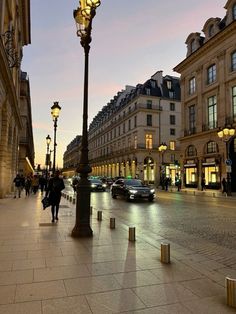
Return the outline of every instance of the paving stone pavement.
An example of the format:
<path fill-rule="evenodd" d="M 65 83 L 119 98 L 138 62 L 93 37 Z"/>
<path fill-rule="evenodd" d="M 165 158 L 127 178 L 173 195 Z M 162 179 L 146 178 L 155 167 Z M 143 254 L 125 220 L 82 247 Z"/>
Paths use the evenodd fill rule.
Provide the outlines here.
<path fill-rule="evenodd" d="M 98 221 L 95 208 L 91 217 L 91 223 L 94 234 L 93 238 L 83 239 L 75 239 L 70 236 L 75 220 L 75 206 L 63 197 L 61 204 L 59 222 L 54 224 L 50 224 L 50 209 L 42 210 L 41 200 L 43 195 L 39 194 L 26 198 L 14 199 L 10 198 L 0 199 L 0 314 L 44 314 L 77 313 L 88 314 L 125 313 L 131 314 L 178 313 L 214 314 L 235 313 L 235 309 L 226 306 L 225 278 L 228 274 L 236 279 L 235 247 L 233 241 L 226 247 L 222 247 L 219 243 L 225 232 L 220 232 L 221 236 L 216 243 L 207 241 L 204 235 L 204 230 L 207 226 L 202 225 L 203 234 L 201 241 L 197 240 L 194 229 L 181 225 L 181 221 L 176 221 L 174 231 L 172 223 L 164 228 L 161 223 L 155 228 L 139 230 L 135 243 L 128 241 L 128 231 L 130 223 L 124 216 L 119 218 L 119 210 L 113 209 L 116 214 L 116 226 L 114 230 L 109 228 L 110 210 L 104 210 L 102 221 Z M 171 264 L 163 264 L 160 260 L 160 243 L 167 241 L 171 244 Z M 188 232 L 189 238 L 185 239 Z"/>

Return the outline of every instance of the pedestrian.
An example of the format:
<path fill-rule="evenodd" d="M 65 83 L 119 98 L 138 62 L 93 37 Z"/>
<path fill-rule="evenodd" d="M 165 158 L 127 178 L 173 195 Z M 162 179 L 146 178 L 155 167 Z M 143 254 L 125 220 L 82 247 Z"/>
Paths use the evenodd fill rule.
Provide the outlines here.
<path fill-rule="evenodd" d="M 180 191 L 181 189 L 182 182 L 180 177 L 179 176 L 178 174 L 176 177 L 176 182 L 177 190 Z"/>
<path fill-rule="evenodd" d="M 21 174 L 17 174 L 13 181 L 14 185 L 15 185 L 14 194 L 14 198 L 16 198 L 17 194 L 19 198 L 21 197 L 21 193 L 23 186 L 22 181 L 22 177 L 19 175 Z"/>
<path fill-rule="evenodd" d="M 44 191 L 45 189 L 46 191 L 46 188 L 47 182 L 45 177 L 44 176 L 40 176 L 39 179 L 39 186 L 42 194 Z"/>
<path fill-rule="evenodd" d="M 165 190 L 168 191 L 168 187 L 170 183 L 170 179 L 167 177 L 166 176 L 164 183 L 165 181 Z"/>
<path fill-rule="evenodd" d="M 37 191 L 38 191 L 39 185 L 39 179 L 37 175 L 34 175 L 32 179 L 31 186 L 32 184 L 32 190 L 35 195 Z"/>
<path fill-rule="evenodd" d="M 25 180 L 25 190 L 26 196 L 29 196 L 30 195 L 31 183 L 31 177 L 29 176 L 27 176 Z"/>
<path fill-rule="evenodd" d="M 61 171 L 57 170 L 52 178 L 50 178 L 46 192 L 46 197 L 49 197 L 49 201 L 51 205 L 52 221 L 53 223 L 55 220 L 58 221 L 59 206 L 61 198 L 61 192 L 65 187 L 63 179 L 59 176 Z"/>
<path fill-rule="evenodd" d="M 205 179 L 206 178 L 202 177 L 201 182 L 201 187 L 202 191 L 206 189 L 205 183 Z"/>
<path fill-rule="evenodd" d="M 227 195 L 227 182 L 225 178 L 223 178 L 222 181 L 222 194 L 226 193 Z"/>

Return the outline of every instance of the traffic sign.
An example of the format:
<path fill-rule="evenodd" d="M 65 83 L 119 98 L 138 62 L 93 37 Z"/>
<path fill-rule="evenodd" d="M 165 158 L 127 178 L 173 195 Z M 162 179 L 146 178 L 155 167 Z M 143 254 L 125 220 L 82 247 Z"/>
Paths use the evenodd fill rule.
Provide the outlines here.
<path fill-rule="evenodd" d="M 232 166 L 232 160 L 230 159 L 226 159 L 225 162 L 226 165 L 228 166 Z"/>

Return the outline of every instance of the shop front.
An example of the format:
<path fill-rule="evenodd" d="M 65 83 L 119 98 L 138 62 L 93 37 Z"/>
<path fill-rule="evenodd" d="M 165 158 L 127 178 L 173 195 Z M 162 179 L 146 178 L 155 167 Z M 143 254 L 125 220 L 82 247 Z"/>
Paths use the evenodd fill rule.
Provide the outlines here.
<path fill-rule="evenodd" d="M 193 160 L 185 160 L 184 167 L 184 175 L 183 182 L 185 187 L 193 188 L 197 188 L 198 186 L 198 165 L 196 161 L 196 160 L 191 159 Z"/>
<path fill-rule="evenodd" d="M 206 179 L 205 180 L 206 188 L 213 189 L 220 189 L 221 185 L 221 176 L 220 171 L 219 162 L 217 159 L 213 158 L 205 158 L 202 162 L 202 177 Z"/>

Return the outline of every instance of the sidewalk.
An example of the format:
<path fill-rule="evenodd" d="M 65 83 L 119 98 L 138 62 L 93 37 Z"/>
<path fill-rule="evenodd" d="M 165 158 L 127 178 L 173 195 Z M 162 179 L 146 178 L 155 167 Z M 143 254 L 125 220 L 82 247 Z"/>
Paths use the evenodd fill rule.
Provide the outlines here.
<path fill-rule="evenodd" d="M 235 309 L 225 306 L 225 277 L 227 273 L 217 271 L 216 262 L 177 245 L 171 244 L 171 264 L 161 264 L 160 259 L 160 244 L 166 240 L 161 237 L 153 239 L 147 230 L 142 234 L 136 233 L 136 242 L 128 242 L 128 233 L 129 227 L 124 220 L 120 221 L 117 213 L 115 230 L 109 228 L 110 216 L 110 210 L 103 210 L 103 221 L 97 221 L 97 213 L 94 209 L 91 217 L 92 227 L 94 234 L 93 238 L 83 239 L 77 239 L 71 238 L 70 234 L 75 222 L 75 205 L 62 197 L 58 224 L 51 224 L 50 209 L 42 210 L 41 199 L 41 194 L 27 198 L 14 199 L 10 198 L 0 199 L 0 314 L 61 314 L 66 313 L 75 314 L 97 314 L 116 313 L 155 314 L 180 313 L 213 314 L 235 313 Z M 230 274 L 236 277 L 236 269 Z"/>

